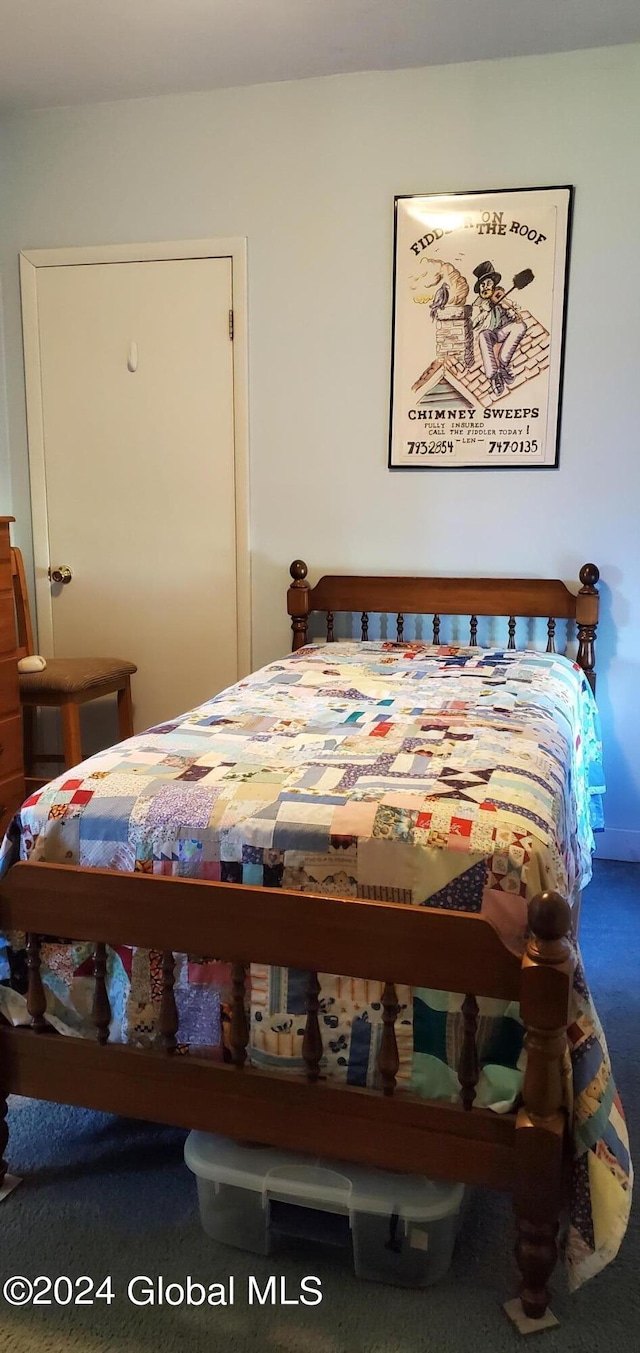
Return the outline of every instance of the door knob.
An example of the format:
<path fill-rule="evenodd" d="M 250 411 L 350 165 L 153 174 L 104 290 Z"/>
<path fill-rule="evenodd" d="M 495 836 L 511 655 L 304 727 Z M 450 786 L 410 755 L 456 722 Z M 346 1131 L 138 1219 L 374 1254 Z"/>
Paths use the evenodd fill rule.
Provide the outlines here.
<path fill-rule="evenodd" d="M 72 579 L 72 570 L 67 566 L 63 565 L 56 568 L 50 568 L 48 572 L 51 581 L 55 583 L 60 583 L 64 585 L 68 584 Z"/>

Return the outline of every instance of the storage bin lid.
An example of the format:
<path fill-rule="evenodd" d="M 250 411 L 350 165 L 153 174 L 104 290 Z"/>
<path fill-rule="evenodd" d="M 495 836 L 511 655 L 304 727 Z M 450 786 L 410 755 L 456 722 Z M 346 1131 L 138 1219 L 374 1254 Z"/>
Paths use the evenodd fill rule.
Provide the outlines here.
<path fill-rule="evenodd" d="M 361 1212 L 387 1216 L 395 1214 L 408 1221 L 430 1221 L 454 1214 L 459 1210 L 464 1192 L 463 1184 L 435 1182 L 425 1177 L 380 1170 L 269 1147 L 248 1145 L 201 1132 L 192 1132 L 185 1143 L 185 1162 L 198 1177 L 214 1182 L 249 1189 L 268 1197 L 300 1204 L 311 1204 L 326 1211 L 343 1214 Z"/>

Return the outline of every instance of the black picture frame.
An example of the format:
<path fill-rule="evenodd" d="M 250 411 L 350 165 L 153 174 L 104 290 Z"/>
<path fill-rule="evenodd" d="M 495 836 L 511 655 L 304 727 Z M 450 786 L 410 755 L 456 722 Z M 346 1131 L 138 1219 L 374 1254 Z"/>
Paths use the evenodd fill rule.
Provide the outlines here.
<path fill-rule="evenodd" d="M 388 467 L 392 470 L 491 469 L 558 469 L 571 236 L 574 196 L 573 185 L 396 195 L 394 204 L 392 353 Z"/>

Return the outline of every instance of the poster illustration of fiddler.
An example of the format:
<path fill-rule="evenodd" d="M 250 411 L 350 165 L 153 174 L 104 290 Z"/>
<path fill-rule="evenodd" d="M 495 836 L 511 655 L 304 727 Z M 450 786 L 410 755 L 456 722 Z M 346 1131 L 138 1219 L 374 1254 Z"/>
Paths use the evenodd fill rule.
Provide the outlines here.
<path fill-rule="evenodd" d="M 389 467 L 394 468 L 552 468 L 557 466 L 572 190 L 571 186 L 428 196 L 402 196 L 395 199 L 394 310 Z"/>

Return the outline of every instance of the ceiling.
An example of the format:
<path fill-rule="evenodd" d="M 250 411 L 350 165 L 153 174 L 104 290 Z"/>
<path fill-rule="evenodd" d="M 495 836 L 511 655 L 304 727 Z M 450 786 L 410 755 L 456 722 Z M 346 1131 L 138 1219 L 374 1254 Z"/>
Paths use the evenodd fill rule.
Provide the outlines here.
<path fill-rule="evenodd" d="M 640 5 L 637 0 L 519 0 L 0 0 L 0 110 L 67 105 L 296 79 L 340 73 L 442 64 L 508 56 L 537 54 L 640 41 Z"/>

